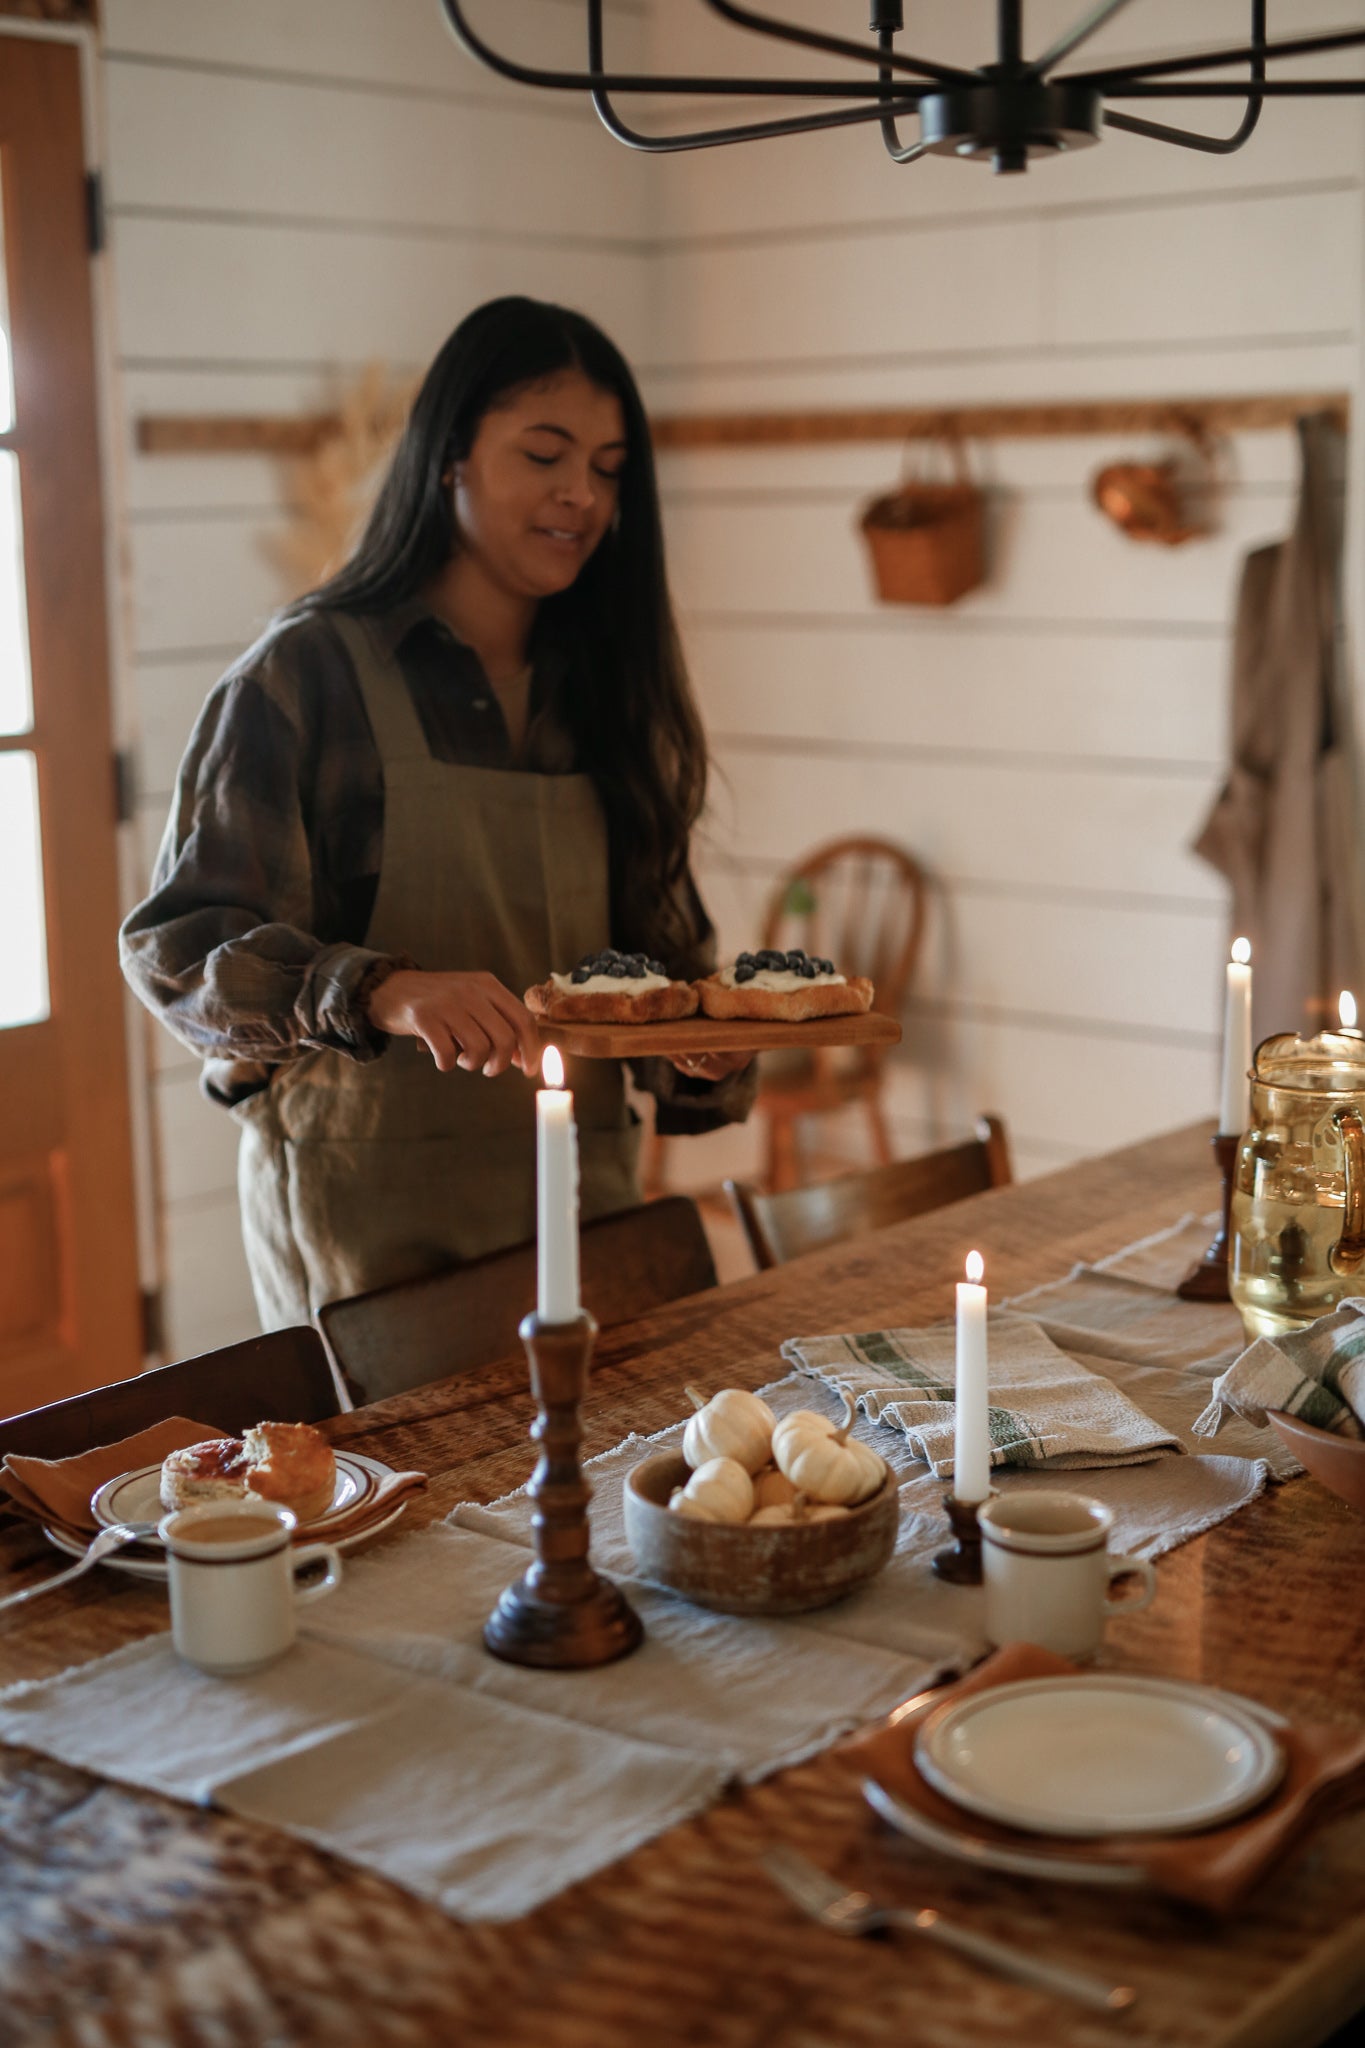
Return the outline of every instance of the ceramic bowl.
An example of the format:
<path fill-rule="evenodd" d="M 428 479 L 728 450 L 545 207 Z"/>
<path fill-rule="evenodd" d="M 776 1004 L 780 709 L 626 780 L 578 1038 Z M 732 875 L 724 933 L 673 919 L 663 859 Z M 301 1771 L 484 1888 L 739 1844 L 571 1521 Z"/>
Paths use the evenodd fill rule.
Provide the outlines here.
<path fill-rule="evenodd" d="M 641 1574 L 708 1608 L 730 1613 L 772 1616 L 805 1612 L 830 1604 L 876 1576 L 894 1551 L 898 1521 L 898 1493 L 890 1471 L 878 1493 L 842 1517 L 795 1527 L 731 1525 L 701 1522 L 670 1511 L 667 1504 L 674 1489 L 686 1483 L 688 1468 L 681 1454 L 661 1453 L 632 1469 L 624 1490 L 625 1530 Z"/>
<path fill-rule="evenodd" d="M 1271 1410 L 1268 1418 L 1281 1439 L 1315 1478 L 1359 1513 L 1365 1514 L 1365 1439 L 1351 1439 L 1310 1424 L 1283 1412 Z"/>

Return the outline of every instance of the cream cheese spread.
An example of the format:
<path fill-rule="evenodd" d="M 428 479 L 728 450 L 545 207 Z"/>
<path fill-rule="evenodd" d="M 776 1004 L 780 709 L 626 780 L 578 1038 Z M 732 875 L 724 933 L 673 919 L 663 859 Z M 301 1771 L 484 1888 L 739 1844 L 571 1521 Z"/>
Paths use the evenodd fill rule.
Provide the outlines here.
<path fill-rule="evenodd" d="M 824 985 L 846 985 L 846 977 L 839 973 L 820 972 L 812 976 L 804 976 L 792 970 L 759 969 L 742 981 L 737 980 L 734 964 L 721 970 L 717 979 L 727 988 L 737 987 L 783 993 Z"/>
<path fill-rule="evenodd" d="M 634 996 L 654 989 L 665 988 L 671 985 L 668 977 L 651 972 L 636 976 L 613 976 L 605 974 L 593 974 L 583 980 L 575 980 L 572 974 L 552 974 L 550 978 L 556 990 L 569 994 L 590 994 L 599 992 Z"/>

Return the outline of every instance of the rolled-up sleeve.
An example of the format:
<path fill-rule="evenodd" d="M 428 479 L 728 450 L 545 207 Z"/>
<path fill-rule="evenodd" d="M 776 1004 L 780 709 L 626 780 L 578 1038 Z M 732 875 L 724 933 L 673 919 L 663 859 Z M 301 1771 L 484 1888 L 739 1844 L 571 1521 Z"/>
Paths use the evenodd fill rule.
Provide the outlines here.
<path fill-rule="evenodd" d="M 364 1008 L 373 987 L 397 963 L 360 945 L 332 942 L 318 930 L 314 861 L 305 812 L 310 785 L 309 743 L 284 676 L 268 655 L 257 667 L 231 673 L 210 694 L 185 755 L 147 898 L 126 919 L 119 938 L 124 973 L 139 997 L 183 1044 L 210 1060 L 278 1065 L 311 1048 L 327 1048 L 362 1062 L 377 1057 L 388 1041 L 369 1021 Z"/>

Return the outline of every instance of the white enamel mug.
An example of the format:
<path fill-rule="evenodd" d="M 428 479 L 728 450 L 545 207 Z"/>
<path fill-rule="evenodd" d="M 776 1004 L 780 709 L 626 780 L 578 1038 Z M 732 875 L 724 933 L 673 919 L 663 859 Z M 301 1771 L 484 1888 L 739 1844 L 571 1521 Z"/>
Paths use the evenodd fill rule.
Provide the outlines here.
<path fill-rule="evenodd" d="M 1097 1651 L 1108 1615 L 1118 1609 L 1140 1610 L 1150 1604 L 1156 1592 L 1155 1572 L 1147 1561 L 1107 1553 L 1114 1515 L 1101 1503 L 1085 1495 L 1042 1489 L 997 1493 L 979 1509 L 988 1639 L 995 1645 L 1024 1640 L 1071 1658 L 1088 1658 Z M 1114 1597 L 1112 1581 L 1132 1574 L 1145 1582 L 1137 1598 Z"/>
<path fill-rule="evenodd" d="M 321 1543 L 292 1548 L 291 1539 L 298 1520 L 291 1511 L 270 1501 L 206 1502 L 167 1514 L 157 1527 L 167 1553 L 173 1642 L 179 1655 L 207 1673 L 227 1676 L 255 1670 L 281 1657 L 296 1641 L 296 1605 L 325 1596 L 341 1583 L 341 1559 L 335 1547 Z M 300 1572 L 319 1560 L 326 1560 L 326 1574 L 317 1584 L 302 1589 L 295 1583 Z"/>

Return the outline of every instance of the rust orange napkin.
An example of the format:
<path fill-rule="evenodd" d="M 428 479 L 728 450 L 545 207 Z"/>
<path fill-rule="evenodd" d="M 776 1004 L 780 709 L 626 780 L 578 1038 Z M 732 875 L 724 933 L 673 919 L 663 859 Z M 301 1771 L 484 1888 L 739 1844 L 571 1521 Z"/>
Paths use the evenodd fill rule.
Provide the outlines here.
<path fill-rule="evenodd" d="M 93 1447 L 75 1456 L 55 1460 L 7 1455 L 0 1465 L 0 1484 L 19 1508 L 46 1524 L 54 1524 L 72 1536 L 89 1538 L 98 1528 L 90 1509 L 91 1496 L 106 1482 L 127 1472 L 161 1462 L 172 1451 L 224 1435 L 221 1430 L 183 1417 L 172 1417 L 119 1442 Z"/>
<path fill-rule="evenodd" d="M 328 1521 L 325 1530 L 314 1532 L 300 1531 L 296 1540 L 317 1540 L 335 1543 L 365 1529 L 385 1516 L 410 1496 L 425 1489 L 427 1485 L 427 1474 L 411 1471 L 390 1474 L 380 1481 L 376 1490 L 346 1513 Z"/>
<path fill-rule="evenodd" d="M 901 1719 L 848 1742 L 840 1752 L 846 1762 L 940 1825 L 1009 1847 L 1033 1849 L 1064 1845 L 1067 1858 L 1139 1864 L 1156 1887 L 1172 1896 L 1221 1913 L 1240 1905 L 1258 1883 L 1318 1825 L 1365 1804 L 1365 1731 L 1301 1722 L 1277 1733 L 1287 1755 L 1287 1770 L 1276 1793 L 1257 1810 L 1221 1827 L 1195 1834 L 1163 1837 L 1129 1836 L 1059 1843 L 971 1816 L 937 1793 L 917 1770 L 914 1749 L 917 1728 L 927 1714 L 949 1701 L 1016 1681 L 1079 1673 L 1079 1667 L 1031 1644 L 1011 1644 L 998 1651 L 968 1676 Z"/>

